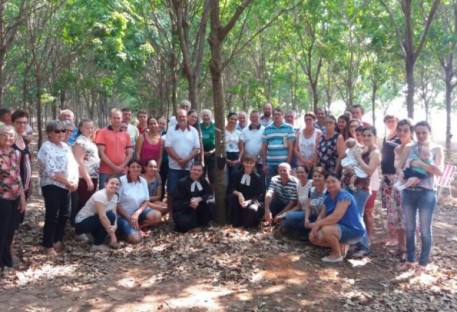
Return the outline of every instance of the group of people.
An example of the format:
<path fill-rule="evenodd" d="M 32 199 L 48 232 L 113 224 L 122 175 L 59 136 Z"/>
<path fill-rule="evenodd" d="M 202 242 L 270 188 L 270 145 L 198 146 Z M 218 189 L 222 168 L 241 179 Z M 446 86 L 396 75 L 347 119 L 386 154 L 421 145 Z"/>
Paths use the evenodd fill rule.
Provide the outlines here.
<path fill-rule="evenodd" d="M 262 116 L 259 111 L 228 113 L 224 134 L 225 155 L 216 155 L 216 129 L 210 109 L 203 109 L 200 114 L 184 99 L 167 127 L 167 118 L 150 118 L 144 110 L 137 113 L 138 124 L 133 126 L 131 109 L 111 109 L 109 126 L 96 130 L 93 121 L 81 120 L 75 128 L 73 112 L 65 109 L 59 119 L 46 124 L 47 139 L 38 152 L 40 184 L 45 203 L 45 220 L 42 243 L 47 254 L 54 254 L 61 248 L 68 219 L 74 227 L 77 240 L 91 240 L 94 252 L 116 246 L 119 237 L 133 244 L 141 242 L 147 228 L 158 224 L 168 216 L 173 221 L 176 231 L 185 232 L 208 224 L 216 215 L 214 192 L 216 166 L 226 168 L 226 215 L 233 226 L 256 227 L 263 220 L 280 225 L 286 230 L 316 245 L 330 248 L 330 254 L 321 260 L 328 262 L 343 262 L 351 245 L 355 248 L 353 256 L 360 257 L 369 253 L 374 220 L 374 204 L 378 190 L 382 190 L 382 202 L 388 213 L 389 237 L 386 245 L 398 247 L 400 252 L 406 252 L 405 269 L 415 267 L 416 213 L 420 217 L 421 253 L 417 270 L 423 271 L 428 263 L 431 246 L 431 221 L 436 202 L 434 176 L 441 174 L 442 149 L 431 142 L 431 128 L 427 122 L 412 123 L 409 119 L 397 120 L 396 116 L 385 116 L 384 122 L 388 131 L 381 150 L 377 146 L 377 129 L 362 120 L 363 107 L 356 105 L 336 119 L 322 108 L 304 115 L 304 127 L 298 126 L 296 113 L 292 110 L 285 113 L 268 103 L 264 106 Z M 0 209 L 1 267 L 12 265 L 12 245 L 14 233 L 21 221 L 30 191 L 30 161 L 26 128 L 30 119 L 26 112 L 18 110 L 12 114 L 12 125 L 0 126 L 0 142 L 1 206 L 9 208 Z M 382 183 L 378 172 L 382 170 Z"/>

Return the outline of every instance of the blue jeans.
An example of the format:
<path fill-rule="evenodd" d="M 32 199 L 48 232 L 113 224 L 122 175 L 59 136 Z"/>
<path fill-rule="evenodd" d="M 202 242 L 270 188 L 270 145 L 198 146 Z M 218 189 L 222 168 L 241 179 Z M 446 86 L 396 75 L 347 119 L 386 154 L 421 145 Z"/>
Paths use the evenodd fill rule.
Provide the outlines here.
<path fill-rule="evenodd" d="M 363 219 L 364 209 L 365 211 L 365 206 L 368 200 L 370 195 L 368 191 L 358 189 L 355 191 L 351 191 L 351 193 L 355 199 L 357 206 L 362 217 Z M 360 241 L 361 245 L 364 250 L 369 250 L 370 246 L 366 230 Z"/>
<path fill-rule="evenodd" d="M 304 219 L 305 215 L 304 211 L 292 211 L 287 213 L 282 222 L 283 228 L 287 231 L 298 235 L 300 239 L 304 239 L 307 240 L 311 229 L 305 229 L 304 224 Z M 316 215 L 309 216 L 310 222 L 314 222 L 318 216 Z"/>
<path fill-rule="evenodd" d="M 433 217 L 433 213 L 435 209 L 437 200 L 435 191 L 418 187 L 403 189 L 402 200 L 405 221 L 406 233 L 406 237 L 407 261 L 411 263 L 415 261 L 416 249 L 416 216 L 419 211 L 420 230 L 421 236 L 421 251 L 419 259 L 419 265 L 424 266 L 428 264 L 432 242 L 432 230 L 431 226 Z"/>
<path fill-rule="evenodd" d="M 273 177 L 277 175 L 278 175 L 278 165 L 268 165 L 267 163 L 268 173 L 266 175 L 266 188 L 268 189 L 270 183 L 272 178 Z"/>
<path fill-rule="evenodd" d="M 140 231 L 132 227 L 129 220 L 119 215 L 118 218 L 118 226 L 119 232 L 127 237 L 131 234 Z M 141 227 L 141 225 L 147 218 L 147 215 L 153 211 L 155 210 L 151 209 L 152 208 L 147 208 L 139 215 L 138 219 L 138 223 Z"/>
<path fill-rule="evenodd" d="M 167 183 L 167 194 L 172 195 L 175 190 L 176 187 L 179 180 L 189 175 L 189 171 L 187 170 L 177 170 L 169 168 L 168 172 Z"/>
<path fill-rule="evenodd" d="M 79 235 L 85 233 L 91 233 L 94 238 L 94 245 L 102 245 L 106 239 L 107 233 L 105 229 L 101 223 L 98 215 L 94 215 L 87 218 L 81 221 L 82 222 L 75 223 L 75 232 Z M 116 214 L 112 211 L 107 211 L 106 215 L 112 225 L 113 225 L 116 219 Z"/>

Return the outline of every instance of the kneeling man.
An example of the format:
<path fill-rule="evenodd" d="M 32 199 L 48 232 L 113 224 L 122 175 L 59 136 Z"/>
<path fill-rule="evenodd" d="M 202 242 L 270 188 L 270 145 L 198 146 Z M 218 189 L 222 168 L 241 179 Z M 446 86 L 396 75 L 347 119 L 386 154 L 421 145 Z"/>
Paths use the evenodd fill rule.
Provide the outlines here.
<path fill-rule="evenodd" d="M 172 208 L 172 215 L 176 231 L 184 233 L 194 228 L 208 225 L 215 208 L 214 200 L 210 186 L 203 176 L 203 165 L 198 162 L 194 162 L 190 170 L 190 175 L 179 180 L 173 195 Z"/>

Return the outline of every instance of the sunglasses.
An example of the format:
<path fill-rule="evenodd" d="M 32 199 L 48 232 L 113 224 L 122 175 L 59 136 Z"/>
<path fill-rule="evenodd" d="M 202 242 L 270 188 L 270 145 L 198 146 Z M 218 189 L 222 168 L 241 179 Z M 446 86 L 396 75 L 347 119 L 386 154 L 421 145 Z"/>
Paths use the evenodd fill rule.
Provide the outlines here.
<path fill-rule="evenodd" d="M 68 131 L 65 129 L 58 129 L 54 130 L 54 133 L 57 134 L 61 133 L 65 133 Z"/>

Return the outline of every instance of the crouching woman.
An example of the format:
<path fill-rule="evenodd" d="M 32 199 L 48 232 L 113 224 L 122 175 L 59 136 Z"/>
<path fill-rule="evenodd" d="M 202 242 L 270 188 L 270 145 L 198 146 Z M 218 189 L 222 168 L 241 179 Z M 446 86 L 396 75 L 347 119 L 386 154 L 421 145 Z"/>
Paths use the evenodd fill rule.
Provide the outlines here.
<path fill-rule="evenodd" d="M 138 159 L 132 159 L 128 165 L 128 171 L 127 175 L 120 177 L 121 186 L 119 192 L 120 198 L 120 202 L 117 208 L 118 218 L 118 226 L 120 234 L 125 237 L 127 242 L 133 244 L 141 243 L 142 238 L 141 229 L 157 224 L 161 222 L 162 214 L 158 211 L 152 208 L 152 204 L 149 200 L 149 192 L 147 182 L 141 175 L 142 166 Z"/>
<path fill-rule="evenodd" d="M 326 186 L 328 192 L 324 199 L 323 206 L 316 221 L 310 224 L 311 230 L 309 237 L 310 242 L 315 245 L 323 247 L 329 247 L 331 250 L 330 254 L 321 260 L 325 262 L 339 262 L 343 261 L 349 248 L 349 244 L 353 244 L 359 241 L 365 233 L 365 227 L 354 197 L 347 191 L 341 188 L 340 178 L 338 174 L 332 172 L 327 174 L 325 178 Z"/>
<path fill-rule="evenodd" d="M 120 187 L 120 181 L 118 177 L 114 175 L 108 177 L 105 183 L 105 188 L 94 193 L 75 217 L 75 231 L 77 235 L 86 234 L 91 234 L 94 239 L 93 246 L 91 247 L 91 251 L 103 251 L 109 249 L 104 244 L 107 234 L 110 238 L 109 246 L 114 248 L 117 244 L 117 241 L 115 233 L 117 228 L 116 209 L 119 201 L 119 197 L 117 193 Z"/>

